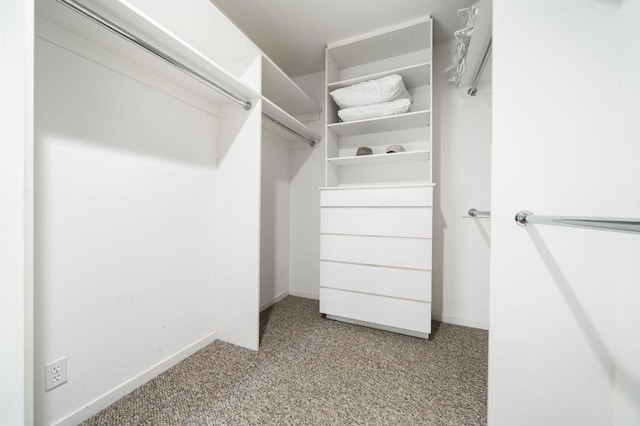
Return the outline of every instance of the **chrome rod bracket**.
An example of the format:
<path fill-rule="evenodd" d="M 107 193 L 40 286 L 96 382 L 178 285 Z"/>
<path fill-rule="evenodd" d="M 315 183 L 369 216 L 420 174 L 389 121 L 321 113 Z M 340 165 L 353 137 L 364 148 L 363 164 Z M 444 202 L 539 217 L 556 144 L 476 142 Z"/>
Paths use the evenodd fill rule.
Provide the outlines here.
<path fill-rule="evenodd" d="M 486 211 L 480 210 L 474 208 L 470 208 L 468 212 L 468 217 L 473 218 L 489 218 L 491 217 L 491 213 L 490 211 Z"/>
<path fill-rule="evenodd" d="M 528 216 L 533 215 L 533 213 L 529 211 L 525 210 L 522 210 L 517 213 L 516 214 L 514 219 L 515 219 L 516 224 L 517 224 L 522 227 L 526 227 L 528 225 L 527 218 Z"/>

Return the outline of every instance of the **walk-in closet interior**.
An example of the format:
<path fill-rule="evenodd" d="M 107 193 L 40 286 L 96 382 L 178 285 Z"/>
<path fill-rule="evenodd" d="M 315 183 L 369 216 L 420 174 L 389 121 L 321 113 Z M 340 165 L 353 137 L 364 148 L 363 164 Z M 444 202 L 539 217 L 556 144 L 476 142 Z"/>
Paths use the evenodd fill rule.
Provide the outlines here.
<path fill-rule="evenodd" d="M 640 224 L 638 116 L 640 60 L 637 54 L 640 0 L 105 0 L 0 0 L 0 426 L 313 424 L 551 426 L 640 425 L 640 315 L 636 306 L 640 293 Z"/>
<path fill-rule="evenodd" d="M 319 299 L 319 315 L 327 321 L 339 321 L 429 339 L 433 320 L 488 330 L 490 221 L 481 214 L 468 214 L 471 208 L 487 214 L 490 209 L 491 89 L 491 2 L 443 1 L 432 12 L 414 0 L 407 12 L 361 24 L 323 41 L 322 67 L 304 71 L 279 64 L 241 16 L 245 2 L 194 0 L 163 2 L 150 0 L 39 0 L 35 2 L 34 144 L 35 148 L 35 349 L 34 392 L 36 424 L 78 424 L 216 339 L 260 351 L 260 312 L 288 296 Z M 49 372 L 44 366 L 62 359 L 66 360 L 66 383 L 43 385 Z M 357 101 L 372 94 L 381 99 Z"/>

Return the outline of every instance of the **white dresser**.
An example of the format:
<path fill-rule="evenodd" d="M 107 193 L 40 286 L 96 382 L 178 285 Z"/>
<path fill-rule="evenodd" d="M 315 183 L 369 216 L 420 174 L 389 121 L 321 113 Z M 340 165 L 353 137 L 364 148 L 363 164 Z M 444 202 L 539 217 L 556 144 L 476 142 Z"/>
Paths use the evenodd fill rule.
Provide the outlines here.
<path fill-rule="evenodd" d="M 431 324 L 432 214 L 433 196 L 432 161 L 432 19 L 426 17 L 329 44 L 326 51 L 325 151 L 326 155 L 326 185 L 321 191 L 320 311 L 330 318 L 422 337 L 429 337 Z M 412 102 L 409 112 L 346 122 L 340 119 L 339 108 L 330 95 L 332 91 L 390 75 L 400 75 Z M 402 150 L 389 149 L 392 145 L 402 145 Z M 369 155 L 358 155 L 362 146 Z"/>
<path fill-rule="evenodd" d="M 320 312 L 326 314 L 328 318 L 374 327 L 421 337 L 428 337 L 431 329 L 432 185 L 412 185 L 408 186 L 349 188 L 325 188 L 321 190 L 320 308 Z"/>

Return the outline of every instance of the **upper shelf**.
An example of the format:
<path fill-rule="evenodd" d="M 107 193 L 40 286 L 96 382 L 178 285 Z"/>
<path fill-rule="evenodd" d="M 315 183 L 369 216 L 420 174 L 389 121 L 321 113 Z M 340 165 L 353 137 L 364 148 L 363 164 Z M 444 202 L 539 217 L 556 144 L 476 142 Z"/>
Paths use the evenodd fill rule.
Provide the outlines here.
<path fill-rule="evenodd" d="M 263 56 L 262 71 L 262 92 L 264 96 L 290 114 L 295 116 L 299 116 L 313 114 L 318 114 L 321 110 L 310 97 L 267 56 Z"/>
<path fill-rule="evenodd" d="M 329 44 L 326 51 L 326 72 L 328 84 L 342 84 L 343 81 L 362 80 L 374 75 L 387 75 L 389 71 L 407 68 L 419 64 L 429 63 L 431 56 L 430 50 L 431 42 L 431 19 L 427 17 L 418 19 L 361 36 Z"/>
<path fill-rule="evenodd" d="M 259 81 L 252 82 L 242 78 L 240 63 L 246 68 L 252 66 L 259 59 L 259 52 L 238 32 L 234 33 L 232 25 L 214 6 L 191 0 L 185 0 L 189 5 L 189 18 L 194 18 L 189 31 L 185 30 L 179 20 L 169 18 L 171 13 L 179 15 L 178 10 L 167 3 L 164 8 L 156 8 L 157 3 L 145 3 L 145 11 L 134 6 L 142 0 L 123 2 L 99 2 L 95 0 L 83 0 L 81 4 L 96 12 L 220 86 L 246 100 L 253 101 L 259 98 Z M 117 63 L 122 71 L 142 75 L 135 69 L 146 70 L 145 81 L 152 86 L 173 87 L 172 91 L 189 92 L 191 97 L 199 97 L 213 104 L 225 104 L 233 101 L 213 90 L 202 90 L 204 85 L 149 53 L 142 53 L 140 48 L 58 2 L 38 0 L 36 34 L 40 37 L 78 52 L 98 62 L 109 64 Z M 238 50 L 226 49 L 219 51 L 210 49 L 203 39 L 215 35 L 233 38 L 238 44 Z M 217 32 L 199 33 L 217 25 Z"/>
<path fill-rule="evenodd" d="M 315 119 L 319 117 L 320 108 L 221 12 L 213 4 L 199 0 L 184 0 L 180 2 L 159 2 L 144 0 L 136 0 L 105 2 L 98 0 L 80 0 L 79 3 L 132 34 L 196 73 L 243 99 L 253 103 L 260 98 L 261 85 L 265 97 L 290 114 Z M 203 83 L 183 73 L 152 54 L 142 53 L 140 48 L 58 2 L 42 0 L 37 2 L 38 19 L 36 29 L 38 36 L 80 53 L 89 58 L 129 74 L 135 74 L 153 87 L 165 89 L 173 95 L 200 104 L 200 98 L 214 109 L 218 106 L 232 101 L 214 90 L 203 90 Z M 211 40 L 225 40 L 225 43 L 212 43 Z"/>
<path fill-rule="evenodd" d="M 267 136 L 271 135 L 274 136 L 271 140 L 289 149 L 309 148 L 310 144 L 306 142 L 291 132 L 291 130 L 317 143 L 322 137 L 311 130 L 306 126 L 271 101 L 265 97 L 262 97 L 263 105 L 263 114 L 270 118 L 263 121 L 263 128 Z M 276 124 L 272 120 L 278 121 L 281 125 Z M 286 126 L 290 131 L 283 128 L 282 126 Z"/>
<path fill-rule="evenodd" d="M 407 88 L 412 88 L 429 84 L 429 72 L 430 62 L 424 62 L 417 64 L 408 66 L 358 77 L 339 81 L 327 84 L 330 91 L 345 87 L 362 82 L 383 77 L 394 74 L 398 74 L 402 76 L 404 84 Z"/>
<path fill-rule="evenodd" d="M 412 112 L 384 117 L 346 122 L 330 124 L 326 127 L 340 137 L 364 134 L 379 133 L 414 128 L 428 127 L 430 110 Z"/>
<path fill-rule="evenodd" d="M 429 39 L 431 19 L 427 17 L 415 20 L 349 39 L 327 45 L 327 49 L 339 69 L 348 68 L 422 50 L 425 45 L 429 45 Z"/>

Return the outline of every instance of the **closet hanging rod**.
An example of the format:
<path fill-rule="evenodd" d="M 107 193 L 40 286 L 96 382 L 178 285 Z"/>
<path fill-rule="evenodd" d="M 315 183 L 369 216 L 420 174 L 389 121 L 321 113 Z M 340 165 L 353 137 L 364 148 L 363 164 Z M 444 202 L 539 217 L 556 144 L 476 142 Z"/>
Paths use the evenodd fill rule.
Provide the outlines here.
<path fill-rule="evenodd" d="M 279 126 L 290 133 L 303 140 L 307 143 L 312 147 L 315 147 L 317 142 L 313 139 L 311 139 L 294 130 L 277 120 L 265 113 L 261 114 L 270 121 Z"/>
<path fill-rule="evenodd" d="M 478 210 L 474 208 L 473 208 L 468 211 L 468 213 L 469 217 L 474 218 L 489 218 L 491 217 L 491 213 L 490 211 L 486 211 Z"/>
<path fill-rule="evenodd" d="M 492 36 L 488 42 L 487 46 L 485 50 L 479 66 L 474 76 L 471 87 L 469 88 L 467 92 L 469 96 L 476 96 L 477 92 L 477 88 L 481 77 L 488 62 L 492 49 Z"/>
<path fill-rule="evenodd" d="M 528 211 L 522 211 L 518 212 L 515 216 L 515 220 L 518 225 L 524 227 L 530 224 L 537 224 L 554 225 L 606 230 L 636 233 L 640 233 L 640 219 L 616 218 L 590 217 L 554 216 L 550 216 L 536 215 Z"/>
<path fill-rule="evenodd" d="M 241 105 L 248 112 L 252 107 L 252 103 L 234 94 L 200 74 L 156 48 L 90 9 L 74 0 L 57 0 L 61 3 L 78 13 L 130 42 L 193 78 L 197 80 L 231 100 Z"/>

